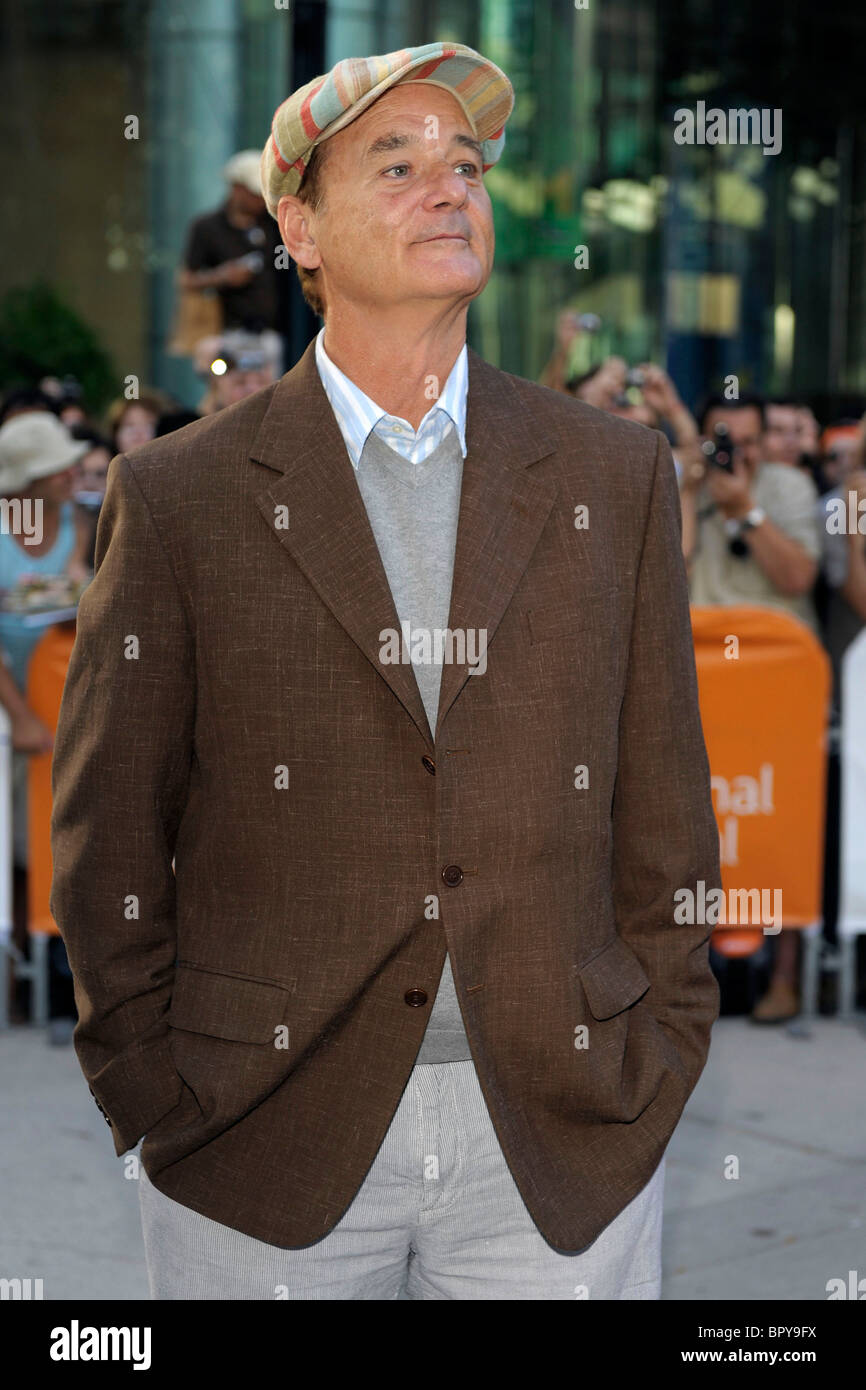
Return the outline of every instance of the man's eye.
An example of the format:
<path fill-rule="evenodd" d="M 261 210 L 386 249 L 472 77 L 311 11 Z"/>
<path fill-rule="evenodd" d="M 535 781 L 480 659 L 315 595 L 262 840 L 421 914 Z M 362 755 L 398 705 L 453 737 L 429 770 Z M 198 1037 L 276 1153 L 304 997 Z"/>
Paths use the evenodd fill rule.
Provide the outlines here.
<path fill-rule="evenodd" d="M 467 160 L 456 166 L 457 170 L 466 169 L 469 171 L 467 177 L 478 177 L 480 173 L 479 165 L 475 161 Z M 396 165 L 390 166 L 382 172 L 386 174 L 392 174 L 396 171 L 408 171 L 411 167 L 406 163 L 401 163 Z"/>

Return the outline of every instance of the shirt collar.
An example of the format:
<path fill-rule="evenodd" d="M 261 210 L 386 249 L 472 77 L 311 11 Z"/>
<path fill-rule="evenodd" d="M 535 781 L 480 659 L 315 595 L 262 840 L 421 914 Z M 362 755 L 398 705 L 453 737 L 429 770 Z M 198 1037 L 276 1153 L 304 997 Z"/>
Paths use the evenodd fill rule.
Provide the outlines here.
<path fill-rule="evenodd" d="M 322 383 L 340 428 L 353 466 L 357 469 L 368 435 L 383 418 L 392 418 L 367 395 L 331 361 L 324 348 L 324 326 L 315 337 L 316 362 Z M 465 439 L 468 378 L 467 348 L 465 342 L 439 396 L 425 415 L 416 434 L 420 435 L 427 423 L 437 410 L 443 410 L 454 424 L 464 459 L 467 451 Z M 406 421 L 401 421 L 410 432 L 412 426 Z"/>

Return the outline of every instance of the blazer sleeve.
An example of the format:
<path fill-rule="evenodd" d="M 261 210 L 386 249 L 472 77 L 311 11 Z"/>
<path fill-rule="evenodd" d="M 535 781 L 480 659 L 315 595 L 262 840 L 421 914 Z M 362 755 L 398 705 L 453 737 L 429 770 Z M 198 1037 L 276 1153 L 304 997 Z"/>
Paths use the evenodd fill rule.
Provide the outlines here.
<path fill-rule="evenodd" d="M 195 691 L 194 642 L 170 560 L 129 460 L 120 454 L 113 460 L 97 527 L 94 576 L 80 599 L 76 637 L 63 691 L 53 755 L 51 841 L 53 864 L 50 908 L 68 950 L 79 1017 L 73 1039 L 80 1065 L 98 1105 L 111 1126 L 118 1156 L 132 1146 L 180 1101 L 184 1085 L 172 1062 L 166 1018 L 173 982 L 176 951 L 174 844 L 185 802 L 192 756 Z"/>
<path fill-rule="evenodd" d="M 709 964 L 708 943 L 712 924 L 679 924 L 677 890 L 688 889 L 697 895 L 697 883 L 703 879 L 707 891 L 721 886 L 718 832 L 712 806 L 709 769 L 700 716 L 686 576 L 681 547 L 681 512 L 673 460 L 667 438 L 657 430 L 655 468 L 637 581 L 625 694 L 620 714 L 618 761 L 613 804 L 613 893 L 618 932 L 639 959 L 651 983 L 647 1004 L 673 1050 L 668 1053 L 689 1094 L 698 1080 L 708 1052 L 712 1024 L 718 1015 L 719 989 Z"/>

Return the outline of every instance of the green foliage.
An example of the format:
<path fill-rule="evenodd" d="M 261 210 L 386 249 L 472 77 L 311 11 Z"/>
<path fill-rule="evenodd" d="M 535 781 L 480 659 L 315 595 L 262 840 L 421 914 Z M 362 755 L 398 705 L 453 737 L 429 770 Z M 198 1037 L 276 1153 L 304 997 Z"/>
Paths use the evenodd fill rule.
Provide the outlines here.
<path fill-rule="evenodd" d="M 74 376 L 83 388 L 85 406 L 90 414 L 97 414 L 116 392 L 117 380 L 109 358 L 89 326 L 63 300 L 52 285 L 44 281 L 36 281 L 28 286 L 11 288 L 0 300 L 0 391 L 5 392 L 17 386 L 34 385 L 44 376 Z"/>

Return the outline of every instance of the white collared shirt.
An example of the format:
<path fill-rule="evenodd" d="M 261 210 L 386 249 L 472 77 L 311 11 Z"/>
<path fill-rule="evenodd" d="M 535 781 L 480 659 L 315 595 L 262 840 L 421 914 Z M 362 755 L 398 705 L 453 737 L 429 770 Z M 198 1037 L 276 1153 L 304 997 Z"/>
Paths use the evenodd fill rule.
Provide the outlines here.
<path fill-rule="evenodd" d="M 353 466 L 357 469 L 368 435 L 374 430 L 382 441 L 413 464 L 422 463 L 437 449 L 452 428 L 457 430 L 462 456 L 466 457 L 465 429 L 468 376 L 467 348 L 465 342 L 440 394 L 415 431 L 407 420 L 389 415 L 351 381 L 328 357 L 323 342 L 324 326 L 315 338 L 316 363 L 322 383 L 342 434 Z"/>

